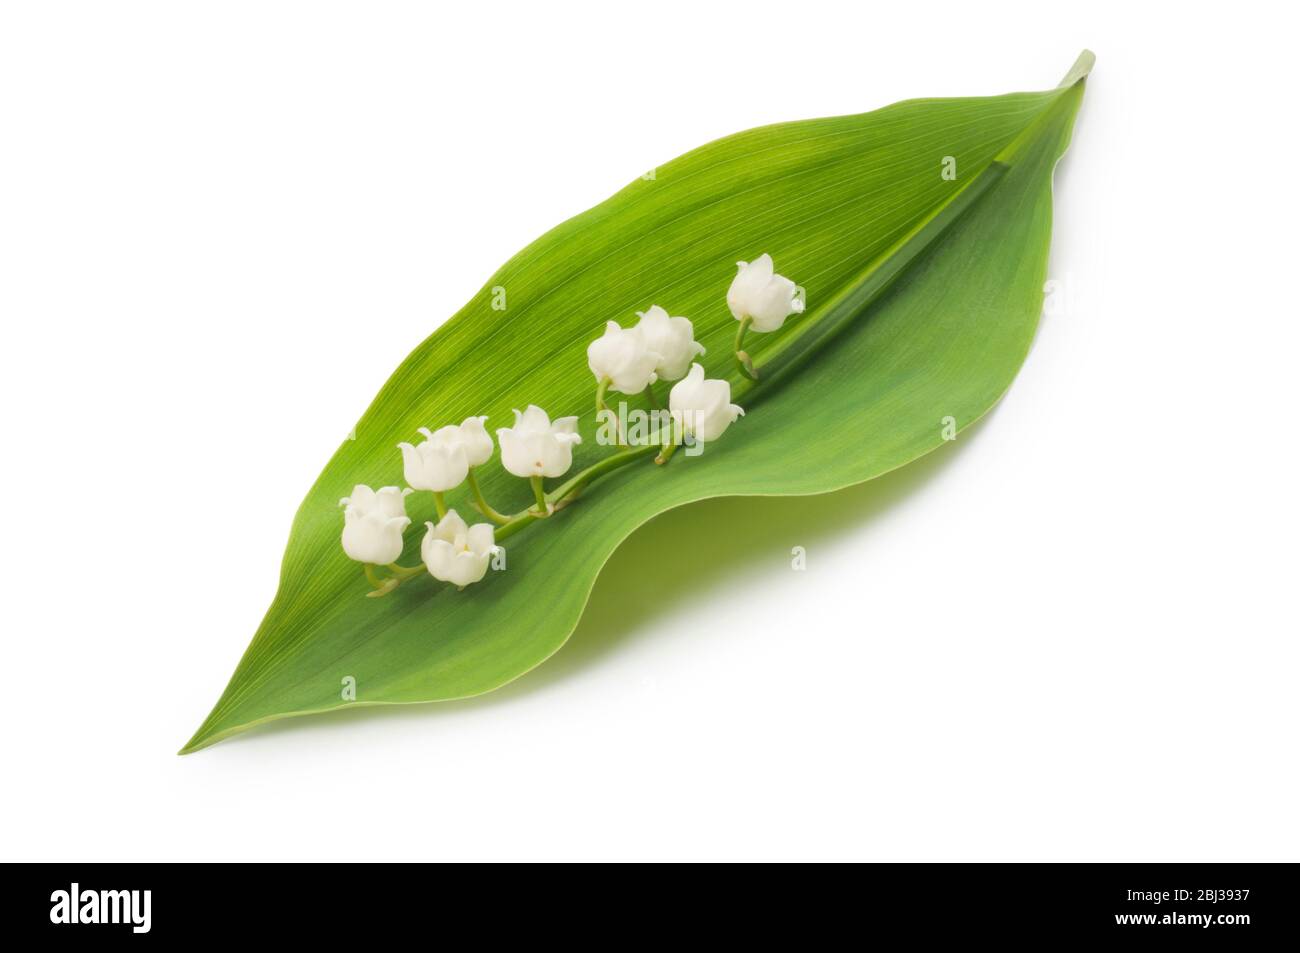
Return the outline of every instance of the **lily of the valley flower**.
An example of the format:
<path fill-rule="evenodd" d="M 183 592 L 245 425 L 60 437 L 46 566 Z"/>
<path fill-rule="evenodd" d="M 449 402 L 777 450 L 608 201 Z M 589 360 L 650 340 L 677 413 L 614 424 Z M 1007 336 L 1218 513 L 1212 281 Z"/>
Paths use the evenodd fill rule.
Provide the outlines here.
<path fill-rule="evenodd" d="M 486 575 L 492 556 L 496 551 L 493 526 L 488 523 L 479 523 L 469 527 L 453 508 L 435 525 L 431 522 L 426 522 L 427 531 L 421 546 L 422 558 L 428 571 L 434 578 L 462 587 L 478 582 Z"/>
<path fill-rule="evenodd" d="M 703 366 L 693 363 L 687 376 L 672 387 L 669 397 L 669 409 L 676 428 L 702 442 L 712 441 L 721 435 L 736 418 L 744 413 L 743 408 L 730 402 L 730 386 L 727 381 L 718 379 L 705 379 Z"/>
<path fill-rule="evenodd" d="M 778 330 L 789 315 L 803 312 L 805 307 L 804 292 L 789 279 L 774 273 L 774 266 L 770 255 L 764 253 L 752 262 L 737 261 L 738 271 L 727 294 L 727 304 L 733 315 L 739 321 L 749 320 L 753 331 L 768 332 Z"/>
<path fill-rule="evenodd" d="M 491 457 L 494 450 L 494 442 L 485 427 L 485 421 L 489 418 L 485 415 L 466 418 L 459 427 L 461 443 L 465 450 L 468 465 L 472 467 L 484 465 Z"/>
<path fill-rule="evenodd" d="M 453 489 L 465 480 L 469 467 L 484 464 L 492 455 L 493 443 L 484 426 L 485 416 L 468 418 L 459 426 L 449 425 L 431 433 L 426 427 L 418 430 L 426 439 L 417 446 L 402 442 L 398 446 L 403 455 L 404 473 L 407 484 L 414 489 L 441 492 Z"/>
<path fill-rule="evenodd" d="M 501 428 L 497 430 L 503 464 L 506 470 L 519 477 L 557 477 L 566 473 L 572 464 L 572 447 L 581 442 L 581 437 L 576 431 L 578 417 L 574 416 L 563 417 L 551 422 L 545 411 L 531 404 L 523 413 L 515 409 L 516 422 L 514 428 Z"/>
<path fill-rule="evenodd" d="M 670 317 L 667 311 L 658 305 L 652 305 L 647 311 L 638 313 L 640 319 L 633 331 L 640 334 L 648 351 L 659 355 L 654 370 L 660 380 L 675 381 L 683 377 L 695 357 L 705 353 L 705 348 L 693 339 L 693 323 L 688 319 L 680 316 Z"/>
<path fill-rule="evenodd" d="M 661 355 L 647 347 L 645 338 L 635 329 L 624 329 L 616 321 L 608 321 L 603 335 L 590 344 L 587 351 L 589 366 L 598 382 L 607 381 L 612 390 L 630 395 L 638 394 L 656 380 L 655 368 L 660 363 Z"/>
<path fill-rule="evenodd" d="M 351 496 L 339 501 L 346 507 L 342 543 L 347 556 L 362 563 L 374 597 L 383 596 L 423 572 L 462 588 L 483 579 L 500 549 L 495 542 L 498 529 L 503 538 L 571 503 L 586 485 L 602 473 L 623 466 L 662 443 L 655 463 L 665 465 L 683 443 L 703 444 L 718 439 L 745 410 L 731 402 L 731 387 L 725 379 L 706 379 L 703 366 L 693 360 L 706 350 L 694 337 L 692 321 L 652 304 L 631 329 L 609 320 L 602 335 L 587 347 L 588 363 L 597 380 L 596 403 L 598 419 L 611 413 L 604 400 L 609 390 L 633 396 L 644 392 L 656 415 L 663 414 L 652 386 L 659 379 L 675 381 L 667 396 L 672 435 L 664 440 L 661 417 L 630 446 L 636 427 L 625 438 L 623 416 L 616 418 L 620 453 L 599 462 L 570 481 L 547 492 L 545 479 L 563 477 L 573 465 L 573 448 L 582 442 L 576 415 L 553 420 L 536 404 L 515 412 L 514 426 L 496 429 L 503 469 L 530 482 L 535 505 L 512 515 L 501 514 L 486 503 L 475 470 L 490 461 L 495 448 L 483 415 L 435 430 L 420 427 L 420 444 L 400 443 L 405 479 L 411 489 L 355 487 Z M 778 330 L 789 315 L 804 311 L 804 290 L 775 272 L 771 257 L 765 253 L 751 263 L 742 262 L 727 294 L 728 306 L 739 322 L 734 355 L 743 373 L 757 381 L 757 373 L 742 341 L 748 328 L 763 332 Z M 404 531 L 411 521 L 405 514 L 404 495 L 415 490 L 431 491 L 440 520 L 429 523 L 421 545 L 422 566 L 399 566 Z M 491 521 L 470 526 L 448 505 L 444 494 L 466 481 L 473 505 Z"/>
<path fill-rule="evenodd" d="M 340 500 L 340 505 L 345 507 L 342 546 L 349 558 L 359 562 L 375 565 L 389 565 L 400 557 L 403 547 L 403 530 L 412 522 L 405 514 L 404 495 L 409 492 L 395 487 L 384 487 L 376 492 L 366 485 L 356 485 L 350 496 Z"/>

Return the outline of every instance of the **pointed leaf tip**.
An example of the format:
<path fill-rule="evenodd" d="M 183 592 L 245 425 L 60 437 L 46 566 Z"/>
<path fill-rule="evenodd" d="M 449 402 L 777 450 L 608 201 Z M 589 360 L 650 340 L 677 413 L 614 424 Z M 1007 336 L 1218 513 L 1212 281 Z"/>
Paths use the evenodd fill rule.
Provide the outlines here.
<path fill-rule="evenodd" d="M 1095 64 L 1095 53 L 1085 48 L 1080 54 L 1071 68 L 1058 85 L 1058 88 L 1066 88 L 1074 85 L 1088 76 Z"/>

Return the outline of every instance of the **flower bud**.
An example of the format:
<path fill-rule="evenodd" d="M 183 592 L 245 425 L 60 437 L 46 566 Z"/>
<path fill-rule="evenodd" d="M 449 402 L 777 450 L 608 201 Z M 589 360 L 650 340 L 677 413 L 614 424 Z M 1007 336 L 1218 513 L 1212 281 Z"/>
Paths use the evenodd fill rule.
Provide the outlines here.
<path fill-rule="evenodd" d="M 751 262 L 737 261 L 738 271 L 727 294 L 727 304 L 736 320 L 750 319 L 753 331 L 766 332 L 778 330 L 790 314 L 803 312 L 805 307 L 804 292 L 789 279 L 775 274 L 772 258 L 766 253 Z"/>
<path fill-rule="evenodd" d="M 385 487 L 376 492 L 366 485 L 356 485 L 350 496 L 340 500 L 340 505 L 345 506 L 342 545 L 348 557 L 359 562 L 377 565 L 386 565 L 398 560 L 403 550 L 402 532 L 411 522 L 405 513 L 404 497 L 407 492 L 395 487 Z"/>
<path fill-rule="evenodd" d="M 635 329 L 624 329 L 616 321 L 608 321 L 604 334 L 589 345 L 587 353 L 589 366 L 598 381 L 609 379 L 611 390 L 630 395 L 641 393 L 650 384 L 656 380 L 655 368 L 661 356 L 647 348 L 645 340 Z"/>
<path fill-rule="evenodd" d="M 703 367 L 696 363 L 691 365 L 688 375 L 672 387 L 669 397 L 669 410 L 677 428 L 701 442 L 711 441 L 719 437 L 736 418 L 744 413 L 743 408 L 730 403 L 730 386 L 726 380 L 705 379 Z"/>
<path fill-rule="evenodd" d="M 453 508 L 435 525 L 431 522 L 426 522 L 427 531 L 421 546 L 422 559 L 433 578 L 463 587 L 479 581 L 486 575 L 492 557 L 496 550 L 493 526 L 488 523 L 478 523 L 470 528 Z"/>
<path fill-rule="evenodd" d="M 646 312 L 638 312 L 640 319 L 634 330 L 641 335 L 647 349 L 659 356 L 655 369 L 658 379 L 674 381 L 683 377 L 695 357 L 705 353 L 705 348 L 694 340 L 692 322 L 684 317 L 670 317 L 665 309 L 653 304 Z"/>
<path fill-rule="evenodd" d="M 572 466 L 572 447 L 581 442 L 581 437 L 576 431 L 578 417 L 574 416 L 560 418 L 552 423 L 544 410 L 531 404 L 523 413 L 515 409 L 516 422 L 514 428 L 499 428 L 497 434 L 505 469 L 516 476 L 527 478 L 535 476 L 556 477 L 563 475 Z"/>
<path fill-rule="evenodd" d="M 398 448 L 402 451 L 405 481 L 412 489 L 442 492 L 453 489 L 463 482 L 467 474 L 469 465 L 460 427 L 449 425 L 431 433 L 427 428 L 420 428 L 419 432 L 427 438 L 415 447 L 408 443 L 399 443 Z"/>
<path fill-rule="evenodd" d="M 461 444 L 464 448 L 468 465 L 472 467 L 485 464 L 492 456 L 495 444 L 483 425 L 488 416 L 467 417 L 459 427 Z"/>

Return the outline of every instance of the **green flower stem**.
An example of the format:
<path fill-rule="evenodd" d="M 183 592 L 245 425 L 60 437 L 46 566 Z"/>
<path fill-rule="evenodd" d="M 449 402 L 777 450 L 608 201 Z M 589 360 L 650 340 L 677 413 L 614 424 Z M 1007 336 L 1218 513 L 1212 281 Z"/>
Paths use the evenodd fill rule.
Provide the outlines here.
<path fill-rule="evenodd" d="M 534 475 L 530 479 L 530 483 L 532 487 L 537 507 L 536 511 L 529 511 L 539 517 L 545 517 L 550 515 L 550 510 L 543 484 L 543 480 L 541 476 Z"/>
<path fill-rule="evenodd" d="M 396 577 L 385 579 L 379 578 L 375 565 L 365 564 L 364 569 L 367 578 L 374 588 L 367 596 L 376 598 L 385 596 L 399 586 L 402 581 Z"/>
<path fill-rule="evenodd" d="M 386 567 L 400 580 L 408 579 L 425 573 L 426 569 L 423 565 L 412 567 L 404 567 L 396 563 L 391 563 Z"/>
<path fill-rule="evenodd" d="M 545 496 L 545 500 L 557 509 L 562 505 L 571 501 L 591 482 L 601 476 L 628 465 L 658 449 L 660 444 L 654 443 L 620 451 L 601 460 L 576 474 L 558 488 Z M 494 538 L 498 542 L 515 534 L 540 518 L 536 509 L 528 509 L 512 517 L 496 531 Z"/>
<path fill-rule="evenodd" d="M 750 356 L 744 349 L 743 343 L 746 332 L 752 323 L 752 317 L 747 316 L 740 321 L 735 340 L 735 355 L 738 367 L 743 375 L 751 380 L 757 381 L 758 375 Z"/>
<path fill-rule="evenodd" d="M 499 525 L 505 525 L 510 518 L 497 511 L 488 504 L 482 492 L 473 467 L 468 469 L 467 481 L 477 507 L 482 514 Z"/>
<path fill-rule="evenodd" d="M 440 520 L 448 514 L 448 509 L 443 491 L 433 491 L 433 497 L 437 513 Z"/>
<path fill-rule="evenodd" d="M 677 450 L 678 444 L 674 442 L 668 442 L 655 457 L 655 464 L 662 465 L 666 464 Z"/>
<path fill-rule="evenodd" d="M 598 418 L 602 411 L 614 412 L 608 406 L 606 399 L 607 392 L 612 383 L 609 377 L 598 380 L 595 404 Z M 617 444 L 621 448 L 626 445 L 621 425 L 615 416 L 614 428 Z"/>
<path fill-rule="evenodd" d="M 532 523 L 538 518 L 530 509 L 510 518 L 507 522 L 497 529 L 494 535 L 494 541 L 498 543 L 523 529 Z"/>
<path fill-rule="evenodd" d="M 652 384 L 647 385 L 646 392 L 648 403 L 652 409 L 660 409 L 661 406 L 654 389 L 653 382 Z"/>
<path fill-rule="evenodd" d="M 550 498 L 554 503 L 569 499 L 598 477 L 629 464 L 647 455 L 658 448 L 658 442 L 622 450 L 603 459 L 575 475 L 550 494 Z"/>

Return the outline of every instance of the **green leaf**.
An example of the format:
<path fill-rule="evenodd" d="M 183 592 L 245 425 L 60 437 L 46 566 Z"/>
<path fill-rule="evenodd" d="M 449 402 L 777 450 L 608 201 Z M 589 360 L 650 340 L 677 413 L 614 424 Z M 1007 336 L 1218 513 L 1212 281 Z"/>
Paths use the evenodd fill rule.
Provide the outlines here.
<path fill-rule="evenodd" d="M 960 430 L 984 414 L 1008 387 L 1028 351 L 1040 312 L 1050 233 L 1052 170 L 1068 143 L 1092 55 L 1085 52 L 1058 89 L 993 97 L 913 100 L 861 115 L 779 124 L 730 136 L 682 156 L 541 237 L 500 269 L 475 297 L 403 361 L 312 487 L 294 520 L 276 598 L 218 703 L 183 750 L 191 752 L 264 721 L 355 705 L 425 702 L 465 697 L 493 690 L 541 663 L 564 643 L 578 622 L 601 567 L 619 544 L 640 525 L 665 510 L 711 496 L 820 494 L 874 478 L 940 446 L 948 418 Z M 554 416 L 580 413 L 583 438 L 572 474 L 612 453 L 598 444 L 585 348 L 611 318 L 625 322 L 654 302 L 693 319 L 709 376 L 728 377 L 748 413 L 702 455 L 655 466 L 648 457 L 599 477 L 574 504 L 506 539 L 508 568 L 461 592 L 422 576 L 374 600 L 359 567 L 341 552 L 339 500 L 356 484 L 400 485 L 403 473 L 396 445 L 416 432 L 486 412 L 490 428 L 511 425 L 511 409 L 536 402 Z M 744 384 L 731 356 L 736 325 L 724 302 L 736 264 L 765 252 L 806 289 L 809 310 L 779 332 L 746 339 L 763 380 Z M 497 457 L 479 474 L 486 497 L 500 510 L 519 512 L 531 503 L 529 484 L 502 471 Z M 434 515 L 429 494 L 415 494 L 407 508 L 416 526 Z M 410 530 L 403 564 L 417 564 L 420 533 Z M 448 495 L 463 514 L 470 511 L 464 487 Z M 342 699 L 341 683 L 355 678 L 356 701 Z M 505 288 L 506 309 L 494 310 L 494 288 Z M 956 179 L 940 174 L 955 159 Z"/>

